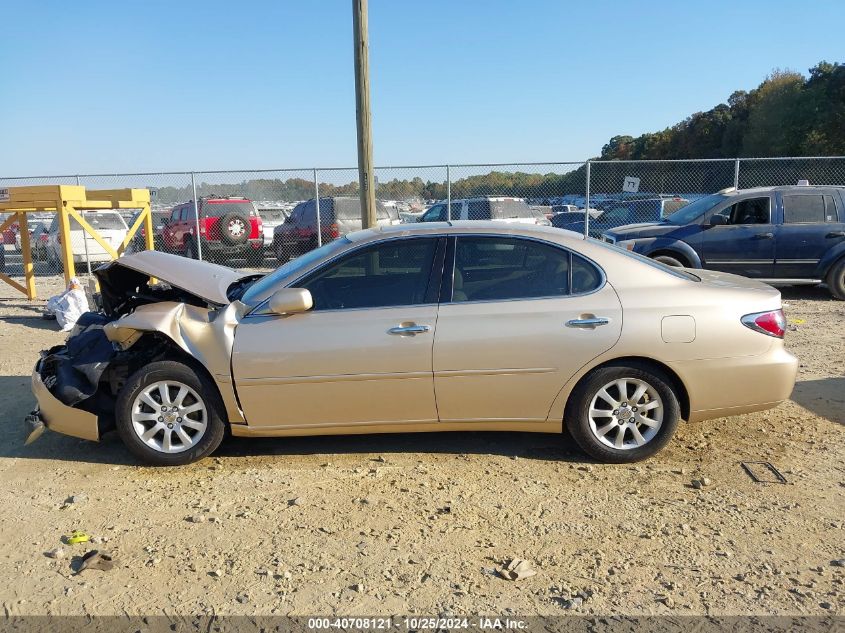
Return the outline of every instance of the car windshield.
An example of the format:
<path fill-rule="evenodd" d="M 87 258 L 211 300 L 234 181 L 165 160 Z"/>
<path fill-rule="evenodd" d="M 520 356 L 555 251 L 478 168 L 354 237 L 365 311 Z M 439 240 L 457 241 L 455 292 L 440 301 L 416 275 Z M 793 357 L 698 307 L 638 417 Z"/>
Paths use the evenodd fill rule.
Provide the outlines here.
<path fill-rule="evenodd" d="M 330 256 L 344 249 L 351 241 L 345 237 L 341 237 L 282 265 L 274 271 L 257 280 L 242 296 L 241 301 L 250 305 L 285 278 L 307 268 L 312 263 L 324 257 Z"/>
<path fill-rule="evenodd" d="M 674 213 L 664 219 L 671 224 L 682 225 L 693 223 L 698 219 L 706 212 L 727 198 L 727 196 L 720 194 L 712 194 L 699 199 L 684 206 Z"/>

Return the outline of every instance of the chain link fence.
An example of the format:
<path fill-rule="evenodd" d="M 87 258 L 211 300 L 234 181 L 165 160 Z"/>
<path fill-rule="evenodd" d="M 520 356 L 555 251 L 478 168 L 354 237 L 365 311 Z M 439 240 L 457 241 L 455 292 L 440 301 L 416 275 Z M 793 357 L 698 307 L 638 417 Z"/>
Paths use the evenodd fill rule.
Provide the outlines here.
<path fill-rule="evenodd" d="M 375 168 L 375 184 L 378 225 L 436 220 L 481 219 L 547 224 L 597 237 L 604 231 L 626 224 L 657 221 L 696 199 L 728 187 L 747 188 L 796 184 L 803 179 L 817 185 L 845 185 L 845 157 L 649 161 L 588 161 L 545 163 L 414 166 Z M 89 189 L 145 188 L 151 191 L 155 249 L 238 268 L 268 270 L 340 236 L 362 227 L 358 177 L 356 168 L 313 168 L 303 169 L 84 175 L 0 178 L 0 187 L 52 184 L 82 185 Z M 37 276 L 60 284 L 63 267 L 55 213 L 29 213 L 28 222 Z M 74 223 L 71 230 L 72 250 L 78 275 L 84 277 L 109 258 L 100 245 Z M 113 243 L 122 241 L 138 210 L 87 212 L 86 219 Z M 19 228 L 14 224 L 2 233 L 1 270 L 14 279 L 23 278 Z M 144 232 L 139 229 L 128 250 L 146 249 Z"/>

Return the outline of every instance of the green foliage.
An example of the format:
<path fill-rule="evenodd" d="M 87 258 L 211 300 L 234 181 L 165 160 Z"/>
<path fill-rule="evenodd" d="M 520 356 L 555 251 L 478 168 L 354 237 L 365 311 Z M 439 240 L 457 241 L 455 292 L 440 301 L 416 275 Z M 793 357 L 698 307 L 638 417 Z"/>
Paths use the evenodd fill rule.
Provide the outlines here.
<path fill-rule="evenodd" d="M 648 159 L 673 159 L 832 155 L 845 155 L 845 64 L 822 62 L 809 70 L 809 78 L 792 71 L 774 70 L 755 90 L 733 92 L 726 104 L 720 104 L 708 111 L 695 113 L 683 121 L 662 131 L 634 137 L 624 135 L 614 136 L 602 149 L 601 158 L 613 160 Z"/>

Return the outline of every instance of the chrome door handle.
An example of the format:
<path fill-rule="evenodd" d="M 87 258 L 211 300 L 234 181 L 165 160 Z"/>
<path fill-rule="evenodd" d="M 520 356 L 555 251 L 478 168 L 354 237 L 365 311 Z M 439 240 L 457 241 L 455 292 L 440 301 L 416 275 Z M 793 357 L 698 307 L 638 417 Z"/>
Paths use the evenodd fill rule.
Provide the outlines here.
<path fill-rule="evenodd" d="M 763 240 L 764 239 L 773 239 L 774 236 L 772 232 L 766 232 L 764 233 L 759 233 L 754 235 L 753 239 Z"/>
<path fill-rule="evenodd" d="M 828 233 L 825 237 L 828 238 L 845 237 L 845 231 L 833 231 Z"/>
<path fill-rule="evenodd" d="M 609 319 L 602 317 L 591 317 L 593 318 L 574 319 L 566 322 L 566 327 L 595 329 L 595 327 L 609 324 Z"/>
<path fill-rule="evenodd" d="M 404 336 L 413 336 L 430 331 L 430 327 L 426 325 L 419 325 L 411 323 L 412 324 L 403 324 L 399 326 L 393 327 L 388 330 L 388 334 Z"/>

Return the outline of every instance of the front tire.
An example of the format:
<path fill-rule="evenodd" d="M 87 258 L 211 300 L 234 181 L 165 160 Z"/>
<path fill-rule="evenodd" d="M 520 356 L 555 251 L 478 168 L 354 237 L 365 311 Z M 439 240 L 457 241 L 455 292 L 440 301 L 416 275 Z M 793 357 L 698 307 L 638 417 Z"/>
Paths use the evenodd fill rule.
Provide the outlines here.
<path fill-rule="evenodd" d="M 216 386 L 203 374 L 180 362 L 172 361 L 157 361 L 147 365 L 130 376 L 118 396 L 115 410 L 117 431 L 127 448 L 139 459 L 152 465 L 167 466 L 184 465 L 204 458 L 219 446 L 225 434 L 224 410 L 216 391 Z"/>
<path fill-rule="evenodd" d="M 193 240 L 186 240 L 184 253 L 186 258 L 193 259 L 197 259 L 198 257 L 196 247 L 194 244 Z"/>
<path fill-rule="evenodd" d="M 573 390 L 566 408 L 564 422 L 570 434 L 582 450 L 599 461 L 610 463 L 627 463 L 643 460 L 655 454 L 666 445 L 674 433 L 680 418 L 680 408 L 671 379 L 658 369 L 631 363 L 599 368 L 585 376 Z"/>
<path fill-rule="evenodd" d="M 845 258 L 842 258 L 832 267 L 827 276 L 826 282 L 829 290 L 836 299 L 845 300 Z"/>
<path fill-rule="evenodd" d="M 686 265 L 678 259 L 674 257 L 666 255 L 659 255 L 653 258 L 656 261 L 672 267 L 683 267 Z"/>

